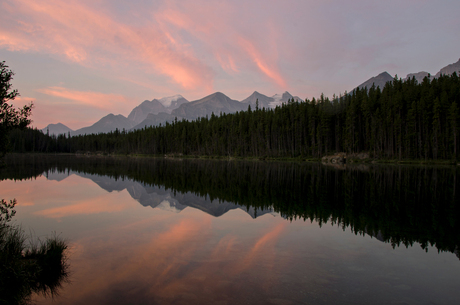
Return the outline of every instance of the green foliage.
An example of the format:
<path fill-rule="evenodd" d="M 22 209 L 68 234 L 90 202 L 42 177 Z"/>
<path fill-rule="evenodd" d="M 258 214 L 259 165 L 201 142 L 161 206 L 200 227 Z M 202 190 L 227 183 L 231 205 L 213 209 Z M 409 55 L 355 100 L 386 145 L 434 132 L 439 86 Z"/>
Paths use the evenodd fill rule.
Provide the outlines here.
<path fill-rule="evenodd" d="M 23 129 L 31 123 L 30 117 L 31 111 L 33 106 L 32 103 L 16 110 L 9 102 L 15 99 L 19 94 L 17 90 L 12 90 L 12 86 L 11 82 L 14 74 L 4 62 L 0 62 L 0 158 L 2 158 L 7 151 L 8 141 L 8 133 L 15 128 L 19 128 Z"/>

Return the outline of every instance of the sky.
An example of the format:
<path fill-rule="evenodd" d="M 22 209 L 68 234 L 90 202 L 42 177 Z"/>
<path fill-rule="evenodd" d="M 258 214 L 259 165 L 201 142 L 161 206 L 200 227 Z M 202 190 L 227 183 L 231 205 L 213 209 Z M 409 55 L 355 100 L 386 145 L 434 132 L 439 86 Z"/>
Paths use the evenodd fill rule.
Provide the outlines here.
<path fill-rule="evenodd" d="M 303 99 L 317 97 L 322 93 L 330 97 L 349 91 L 368 79 L 385 71 L 403 78 L 408 74 L 423 71 L 435 74 L 443 67 L 460 59 L 460 0 L 386 0 L 282 0 L 157 0 L 0 0 L 0 61 L 4 61 L 15 74 L 12 86 L 22 95 L 12 103 L 17 107 L 33 102 L 32 126 L 42 128 L 51 123 L 61 122 L 74 130 L 91 125 L 109 113 L 128 115 L 132 109 L 144 101 L 180 94 L 191 102 L 220 91 L 235 100 L 243 100 L 255 91 L 270 96 L 286 91 Z"/>

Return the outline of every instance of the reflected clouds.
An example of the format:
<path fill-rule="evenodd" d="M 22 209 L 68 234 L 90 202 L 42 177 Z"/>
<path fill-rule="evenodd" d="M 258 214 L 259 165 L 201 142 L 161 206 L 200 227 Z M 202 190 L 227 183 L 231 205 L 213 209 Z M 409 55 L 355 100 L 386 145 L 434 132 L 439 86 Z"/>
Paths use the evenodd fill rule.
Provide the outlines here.
<path fill-rule="evenodd" d="M 241 270 L 248 269 L 252 266 L 259 255 L 263 255 L 271 258 L 273 264 L 274 262 L 275 252 L 274 248 L 277 241 L 280 237 L 288 222 L 282 222 L 277 225 L 271 230 L 263 235 L 261 238 L 256 241 L 254 245 L 249 251 L 241 263 L 239 263 L 237 267 L 241 268 Z"/>
<path fill-rule="evenodd" d="M 129 209 L 132 204 L 131 202 L 119 201 L 118 194 L 109 194 L 97 197 L 90 200 L 86 200 L 78 203 L 65 206 L 47 209 L 35 213 L 39 215 L 51 218 L 55 218 L 59 219 L 65 217 L 79 215 L 95 214 L 100 213 L 118 212 Z"/>
<path fill-rule="evenodd" d="M 265 222 L 263 227 L 253 222 L 247 222 L 250 217 L 240 209 L 231 211 L 222 216 L 227 221 L 213 223 L 219 219 L 195 209 L 187 209 L 178 214 L 156 209 L 146 209 L 133 200 L 124 188 L 106 191 L 101 189 L 102 193 L 91 191 L 85 192 L 82 188 L 89 190 L 95 185 L 93 181 L 74 175 L 49 174 L 49 177 L 58 181 L 48 180 L 43 177 L 36 179 L 43 185 L 33 188 L 51 193 L 47 183 L 60 190 L 52 196 L 57 200 L 67 197 L 64 192 L 76 189 L 87 196 L 80 200 L 74 193 L 75 199 L 62 206 L 37 201 L 34 215 L 60 220 L 85 222 L 85 215 L 106 213 L 110 213 L 114 219 L 108 226 L 94 228 L 90 231 L 83 230 L 72 242 L 71 251 L 72 285 L 64 292 L 69 305 L 87 302 L 96 302 L 102 304 L 114 304 L 121 303 L 128 298 L 141 303 L 150 298 L 167 302 L 177 301 L 184 295 L 190 300 L 196 299 L 205 302 L 215 302 L 216 294 L 198 297 L 197 292 L 203 287 L 226 294 L 244 284 L 246 273 L 256 266 L 260 265 L 260 258 L 264 257 L 263 264 L 268 273 L 274 261 L 276 244 L 288 222 L 279 217 L 277 222 Z M 253 234 L 245 235 L 233 226 L 235 221 L 252 225 Z M 15 192 L 23 193 L 30 185 L 27 180 L 16 184 Z M 274 275 L 267 274 L 267 286 Z M 118 294 L 122 299 L 114 300 Z M 49 301 L 43 298 L 45 304 Z M 271 215 L 264 215 L 273 219 Z M 259 219 L 266 219 L 263 215 Z"/>
<path fill-rule="evenodd" d="M 53 163 L 60 157 L 50 156 L 50 160 L 31 163 L 18 158 L 18 168 L 9 171 L 17 177 L 25 177 L 32 167 L 35 180 L 0 181 L 1 195 L 16 196 L 19 202 L 18 220 L 46 226 L 41 231 L 56 230 L 71 242 L 71 284 L 63 290 L 62 297 L 55 300 L 36 299 L 41 304 L 143 304 L 147 303 L 162 304 L 185 303 L 189 304 L 240 303 L 260 304 L 279 303 L 342 303 L 346 294 L 361 303 L 381 296 L 382 305 L 406 298 L 422 303 L 432 297 L 447 305 L 450 296 L 458 297 L 458 276 L 460 269 L 455 253 L 440 253 L 432 246 L 427 253 L 418 247 L 393 247 L 363 233 L 349 229 L 327 216 L 333 226 L 323 226 L 308 215 L 290 220 L 269 213 L 250 212 L 245 205 L 240 206 L 226 202 L 211 202 L 189 192 L 185 193 L 160 183 L 132 178 L 122 173 L 139 171 L 131 177 L 146 177 L 142 175 L 177 177 L 183 168 L 198 170 L 193 164 L 202 166 L 208 170 L 201 175 L 185 175 L 208 186 L 200 177 L 225 170 L 226 176 L 245 177 L 238 165 L 259 179 L 267 179 L 265 173 L 269 170 L 275 183 L 270 185 L 275 196 L 258 204 L 265 206 L 270 201 L 280 214 L 283 200 L 299 207 L 306 203 L 301 198 L 314 198 L 312 204 L 316 212 L 328 202 L 307 194 L 294 198 L 288 196 L 304 190 L 307 183 L 292 184 L 292 181 L 312 181 L 315 176 L 302 180 L 291 174 L 290 168 L 299 172 L 298 164 L 265 164 L 263 170 L 251 167 L 246 163 L 209 162 L 201 163 L 182 163 L 182 169 L 176 161 L 152 160 L 146 162 L 129 158 L 119 163 L 107 158 L 72 158 L 74 162 Z M 328 174 L 343 174 L 344 172 L 318 165 L 308 165 L 301 172 L 310 175 L 317 169 L 323 180 L 315 180 L 318 186 L 328 186 L 328 181 L 338 181 Z M 400 171 L 404 177 L 431 175 L 427 168 L 411 172 L 415 175 Z M 260 180 L 246 179 L 249 191 L 259 190 Z M 257 191 L 246 196 L 254 203 L 267 193 Z M 436 179 L 452 174 L 448 168 L 436 172 Z M 166 203 L 182 212 L 172 213 L 173 209 L 161 209 Z M 360 179 L 369 172 L 350 171 Z M 417 211 L 425 208 L 424 202 L 414 205 Z M 342 193 L 336 189 L 338 196 L 331 201 L 336 204 Z M 19 204 L 28 200 L 34 204 L 27 207 Z M 435 211 L 443 216 L 443 209 L 440 204 Z M 439 186 L 438 198 L 446 192 Z M 328 193 L 321 187 L 316 194 Z M 417 219 L 430 218 L 418 213 Z M 389 222 L 395 230 L 398 223 Z M 444 179 L 444 185 L 449 185 L 449 179 Z M 221 191 L 222 183 L 215 190 Z M 333 210 L 340 216 L 341 210 Z M 406 209 L 411 204 L 406 200 Z M 230 188 L 229 194 L 237 188 Z M 393 195 L 393 188 L 387 189 Z M 406 286 L 412 289 L 399 289 Z"/>
<path fill-rule="evenodd" d="M 175 302 L 186 296 L 188 300 L 200 300 L 200 302 L 215 302 L 220 295 L 214 293 L 220 291 L 225 295 L 245 283 L 244 274 L 261 262 L 255 261 L 255 252 L 269 256 L 282 232 L 285 225 L 274 225 L 267 234 L 256 240 L 232 233 L 221 235 L 212 232 L 211 216 L 198 212 L 172 222 L 168 219 L 157 220 L 154 216 L 149 224 L 145 222 L 126 228 L 114 229 L 104 241 L 101 236 L 85 237 L 78 241 L 75 247 L 73 265 L 76 271 L 74 282 L 67 298 L 81 301 L 90 300 L 101 302 L 110 299 L 113 294 L 120 294 L 120 297 L 136 299 L 136 294 L 142 294 L 144 299 L 152 299 L 164 302 Z M 205 290 L 214 291 L 212 295 L 200 294 L 206 286 Z M 79 278 L 90 280 L 80 283 Z M 118 238 L 127 235 L 132 239 L 126 238 Z M 151 227 L 156 228 L 150 234 Z M 267 275 L 267 281 L 271 278 Z"/>

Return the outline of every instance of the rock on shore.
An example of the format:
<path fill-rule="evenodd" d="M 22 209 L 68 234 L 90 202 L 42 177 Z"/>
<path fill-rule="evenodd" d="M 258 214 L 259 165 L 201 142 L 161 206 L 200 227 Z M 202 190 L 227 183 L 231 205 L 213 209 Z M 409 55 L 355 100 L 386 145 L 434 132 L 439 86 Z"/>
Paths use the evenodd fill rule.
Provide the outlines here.
<path fill-rule="evenodd" d="M 360 161 L 364 160 L 369 159 L 369 153 L 365 152 L 360 153 L 348 154 L 344 152 L 340 152 L 333 155 L 325 156 L 321 159 L 322 163 L 339 164 L 346 164 L 348 159 L 348 163 L 352 163 L 355 161 L 360 160 Z"/>

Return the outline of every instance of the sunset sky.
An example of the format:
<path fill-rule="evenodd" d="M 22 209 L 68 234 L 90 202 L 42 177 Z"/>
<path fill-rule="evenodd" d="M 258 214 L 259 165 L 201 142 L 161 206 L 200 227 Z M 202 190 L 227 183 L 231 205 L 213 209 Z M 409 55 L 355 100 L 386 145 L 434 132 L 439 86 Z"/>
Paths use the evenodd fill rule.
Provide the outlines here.
<path fill-rule="evenodd" d="M 460 59 L 460 1 L 392 0 L 385 1 L 369 0 L 280 1 L 258 0 L 180 0 L 175 1 L 119 0 L 1 0 L 0 5 L 2 16 L 0 23 L 0 61 L 4 61 L 16 74 L 12 85 L 22 94 L 13 104 L 18 106 L 34 101 L 33 126 L 42 128 L 51 123 L 61 122 L 74 130 L 92 124 L 109 113 L 128 115 L 132 109 L 143 101 L 180 94 L 191 101 L 219 91 L 236 100 L 243 100 L 255 90 L 269 96 L 287 91 L 302 98 L 316 97 L 323 93 L 328 96 L 341 93 L 384 71 L 403 78 L 409 73 L 425 71 L 435 74 L 443 67 Z"/>

